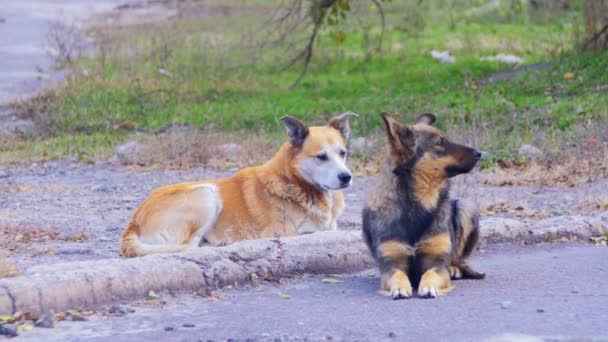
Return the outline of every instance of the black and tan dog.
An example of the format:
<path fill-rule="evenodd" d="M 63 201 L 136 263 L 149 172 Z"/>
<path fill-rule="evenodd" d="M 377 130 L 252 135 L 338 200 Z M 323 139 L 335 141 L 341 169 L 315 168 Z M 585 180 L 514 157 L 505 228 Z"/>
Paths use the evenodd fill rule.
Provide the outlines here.
<path fill-rule="evenodd" d="M 367 205 L 363 212 L 363 237 L 379 265 L 381 273 L 381 288 L 395 299 L 411 297 L 414 288 L 418 288 L 418 295 L 422 297 L 434 297 L 451 289 L 450 278 L 467 278 L 482 279 L 486 275 L 473 270 L 465 261 L 477 244 L 479 232 L 479 215 L 476 208 L 462 200 L 449 198 L 450 178 L 471 171 L 481 158 L 481 152 L 471 148 L 453 143 L 432 125 L 437 118 L 432 114 L 423 114 L 411 125 L 402 125 L 386 114 L 382 113 L 388 137 L 387 155 L 378 182 L 368 197 Z"/>

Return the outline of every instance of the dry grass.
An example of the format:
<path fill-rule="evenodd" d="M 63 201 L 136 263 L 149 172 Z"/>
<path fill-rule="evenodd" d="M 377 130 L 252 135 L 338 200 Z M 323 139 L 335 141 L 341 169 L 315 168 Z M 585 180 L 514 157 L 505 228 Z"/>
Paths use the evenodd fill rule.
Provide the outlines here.
<path fill-rule="evenodd" d="M 263 163 L 272 157 L 284 140 L 282 133 L 269 136 L 265 131 L 254 135 L 250 132 L 228 133 L 217 131 L 211 127 L 201 131 L 185 127 L 175 127 L 156 134 L 136 134 L 135 139 L 142 147 L 133 158 L 122 164 L 165 169 L 184 169 L 203 166 L 218 170 L 234 170 Z M 543 160 L 502 160 L 498 158 L 487 170 L 483 164 L 479 179 L 486 185 L 501 186 L 524 185 L 573 186 L 594 180 L 608 177 L 608 142 L 599 142 L 594 138 L 585 138 L 581 144 L 582 148 L 568 146 L 565 138 L 560 141 L 564 147 L 562 151 L 555 151 L 556 147 L 551 148 L 544 144 L 538 144 L 547 150 Z M 348 163 L 354 173 L 359 176 L 374 176 L 379 172 L 378 168 L 385 154 L 385 133 L 379 130 L 366 137 L 356 138 L 351 142 L 350 157 Z M 449 134 L 455 141 L 472 146 L 482 146 L 492 139 L 491 135 L 480 131 L 452 128 Z"/>
<path fill-rule="evenodd" d="M 520 164 L 511 162 L 507 163 L 499 163 L 481 176 L 484 184 L 498 186 L 528 185 L 535 184 L 550 186 L 554 186 L 558 185 L 571 187 L 594 180 L 608 177 L 608 145 L 601 150 L 594 153 L 582 155 L 569 155 L 558 159 L 542 162 L 536 161 Z"/>
<path fill-rule="evenodd" d="M 165 169 L 187 169 L 202 166 L 220 170 L 235 169 L 260 164 L 272 157 L 280 145 L 279 140 L 270 142 L 263 132 L 255 136 L 250 133 L 235 133 L 231 134 L 216 132 L 211 127 L 201 131 L 185 127 L 175 131 L 171 128 L 164 132 L 153 134 L 138 134 L 134 140 L 141 144 L 137 151 L 130 158 L 120 161 L 124 164 Z"/>

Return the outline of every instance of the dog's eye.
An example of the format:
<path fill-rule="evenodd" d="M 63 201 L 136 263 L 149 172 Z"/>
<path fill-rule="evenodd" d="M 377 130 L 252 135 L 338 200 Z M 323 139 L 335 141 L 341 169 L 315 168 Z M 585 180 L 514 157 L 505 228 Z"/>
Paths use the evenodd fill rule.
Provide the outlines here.
<path fill-rule="evenodd" d="M 321 153 L 316 156 L 316 158 L 322 161 L 327 161 L 328 159 L 328 157 L 326 153 Z"/>
<path fill-rule="evenodd" d="M 445 144 L 446 143 L 446 139 L 442 137 L 435 143 L 435 145 L 440 146 Z"/>
<path fill-rule="evenodd" d="M 341 150 L 339 154 L 341 158 L 345 158 L 346 154 L 346 151 L 342 150 Z"/>

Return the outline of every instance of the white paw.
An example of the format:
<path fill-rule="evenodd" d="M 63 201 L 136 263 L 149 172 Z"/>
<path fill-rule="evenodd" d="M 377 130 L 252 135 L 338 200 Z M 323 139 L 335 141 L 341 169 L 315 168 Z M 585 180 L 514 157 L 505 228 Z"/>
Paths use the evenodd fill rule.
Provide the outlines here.
<path fill-rule="evenodd" d="M 401 299 L 410 298 L 412 295 L 412 290 L 410 289 L 401 288 L 397 288 L 393 290 L 392 289 L 391 295 L 393 299 L 398 300 L 396 299 Z"/>
<path fill-rule="evenodd" d="M 420 297 L 427 298 L 433 298 L 437 297 L 438 293 L 437 289 L 434 287 L 424 287 L 418 289 L 418 294 Z"/>
<path fill-rule="evenodd" d="M 450 277 L 453 279 L 461 279 L 462 277 L 462 273 L 459 267 L 454 266 L 450 266 L 449 269 Z"/>
<path fill-rule="evenodd" d="M 196 248 L 200 246 L 201 237 L 197 236 L 193 236 L 189 243 L 189 248 Z"/>

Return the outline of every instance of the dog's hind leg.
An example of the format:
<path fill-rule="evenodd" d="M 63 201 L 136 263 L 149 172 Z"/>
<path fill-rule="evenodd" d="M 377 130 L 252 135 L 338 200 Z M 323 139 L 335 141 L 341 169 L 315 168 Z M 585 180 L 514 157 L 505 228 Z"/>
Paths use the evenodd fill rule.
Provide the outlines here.
<path fill-rule="evenodd" d="M 200 216 L 198 222 L 200 223 L 192 233 L 193 236 L 190 242 L 190 247 L 199 247 L 209 243 L 204 236 L 214 227 L 221 212 L 222 208 L 222 202 L 217 187 L 212 184 L 200 184 L 196 190 L 195 188 L 196 193 L 197 211 Z"/>
<path fill-rule="evenodd" d="M 466 261 L 477 245 L 479 240 L 479 213 L 476 207 L 467 201 L 459 200 L 452 200 L 452 223 L 454 232 L 458 242 L 458 247 L 449 268 L 450 274 L 453 279 L 467 278 L 472 279 L 481 279 L 485 278 L 485 273 L 475 271 Z"/>

